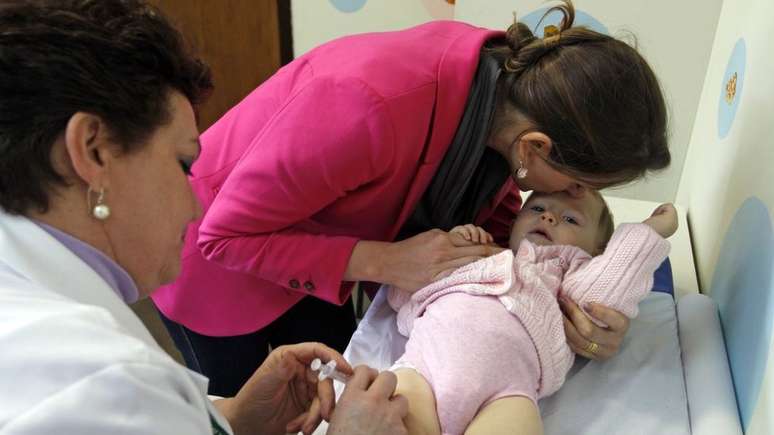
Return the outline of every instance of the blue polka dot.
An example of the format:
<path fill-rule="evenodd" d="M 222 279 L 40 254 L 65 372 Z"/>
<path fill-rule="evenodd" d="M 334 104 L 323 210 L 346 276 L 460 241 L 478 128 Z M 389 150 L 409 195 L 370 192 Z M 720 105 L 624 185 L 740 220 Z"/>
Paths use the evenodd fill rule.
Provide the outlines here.
<path fill-rule="evenodd" d="M 732 220 L 724 240 L 712 282 L 711 295 L 718 305 L 743 428 L 746 432 L 757 403 L 760 390 L 768 362 L 768 357 L 774 323 L 774 238 L 771 218 L 766 205 L 757 197 L 749 197 L 741 206 Z"/>
<path fill-rule="evenodd" d="M 742 93 L 745 72 L 746 60 L 746 48 L 744 40 L 740 38 L 734 47 L 720 87 L 720 92 L 718 118 L 718 134 L 720 139 L 726 138 L 732 126 Z"/>
<path fill-rule="evenodd" d="M 537 37 L 543 38 L 544 28 L 548 25 L 553 25 L 558 26 L 563 16 L 561 12 L 557 11 L 553 11 L 544 18 L 543 17 L 550 8 L 541 8 L 530 13 L 522 17 L 517 17 L 518 21 L 522 22 L 530 28 Z M 602 34 L 609 34 L 608 29 L 600 22 L 590 15 L 576 8 L 574 26 L 584 26 Z"/>
<path fill-rule="evenodd" d="M 367 0 L 329 0 L 332 5 L 337 8 L 340 12 L 350 13 L 354 12 L 362 8 L 365 4 Z"/>

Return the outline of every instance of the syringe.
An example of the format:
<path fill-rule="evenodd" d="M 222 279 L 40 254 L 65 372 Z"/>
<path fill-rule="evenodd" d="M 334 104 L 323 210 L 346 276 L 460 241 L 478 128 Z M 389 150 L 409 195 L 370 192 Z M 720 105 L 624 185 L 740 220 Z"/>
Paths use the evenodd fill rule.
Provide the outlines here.
<path fill-rule="evenodd" d="M 324 365 L 319 358 L 315 358 L 310 364 L 311 370 L 315 371 L 319 370 L 318 377 L 320 381 L 322 381 L 328 378 L 331 378 L 340 382 L 345 383 L 348 381 L 350 376 L 336 370 L 336 361 L 332 360 L 325 364 Z"/>

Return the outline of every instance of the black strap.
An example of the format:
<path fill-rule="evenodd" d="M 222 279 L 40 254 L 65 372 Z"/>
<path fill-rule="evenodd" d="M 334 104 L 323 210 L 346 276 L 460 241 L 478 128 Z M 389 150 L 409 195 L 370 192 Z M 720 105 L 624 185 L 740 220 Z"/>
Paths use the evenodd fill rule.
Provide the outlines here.
<path fill-rule="evenodd" d="M 497 152 L 487 145 L 491 125 L 495 110 L 497 81 L 500 71 L 497 61 L 489 54 L 482 52 L 476 74 L 474 78 L 463 115 L 454 137 L 437 171 L 415 209 L 401 229 L 398 240 L 435 228 L 439 228 L 448 231 L 454 226 L 473 222 L 482 207 L 496 195 L 510 174 L 510 167 L 507 161 Z"/>

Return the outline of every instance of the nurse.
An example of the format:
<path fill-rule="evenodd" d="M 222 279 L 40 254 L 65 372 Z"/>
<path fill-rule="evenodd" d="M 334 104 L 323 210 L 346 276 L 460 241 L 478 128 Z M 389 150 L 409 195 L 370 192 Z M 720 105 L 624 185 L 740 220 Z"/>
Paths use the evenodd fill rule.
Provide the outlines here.
<path fill-rule="evenodd" d="M 180 36 L 158 11 L 137 0 L 10 0 L 0 5 L 0 300 L 0 432 L 18 434 L 229 434 L 311 432 L 323 418 L 331 421 L 329 434 L 404 433 L 405 398 L 392 397 L 396 377 L 364 367 L 352 369 L 337 352 L 321 344 L 310 343 L 277 347 L 234 396 L 211 402 L 206 393 L 208 379 L 174 362 L 156 343 L 128 306 L 178 275 L 186 226 L 202 214 L 186 178 L 200 151 L 194 108 L 212 88 L 209 69 L 189 53 Z M 352 378 L 335 410 L 331 382 L 318 384 L 306 367 L 312 359 L 335 360 Z"/>
<path fill-rule="evenodd" d="M 203 218 L 188 229 L 181 277 L 152 296 L 189 367 L 210 377 L 212 394 L 233 394 L 265 358 L 270 347 L 302 341 L 319 341 L 343 351 L 356 325 L 349 297 L 353 282 L 376 282 L 414 291 L 464 265 L 491 254 L 488 246 L 454 246 L 445 230 L 473 222 L 488 230 L 499 243 L 507 245 L 510 226 L 521 204 L 519 191 L 567 192 L 578 197 L 584 190 L 626 183 L 669 165 L 666 106 L 656 77 L 641 54 L 621 40 L 574 25 L 574 6 L 567 0 L 555 6 L 566 18 L 541 39 L 521 23 L 514 23 L 506 32 L 484 29 L 457 21 L 434 21 L 407 30 L 346 36 L 317 47 L 285 66 L 202 134 L 202 154 L 194 168 L 191 183 L 205 210 Z M 610 328 L 598 328 L 577 306 L 567 305 L 570 346 L 581 355 L 603 360 L 616 353 L 628 327 L 627 317 L 598 304 L 590 313 Z"/>

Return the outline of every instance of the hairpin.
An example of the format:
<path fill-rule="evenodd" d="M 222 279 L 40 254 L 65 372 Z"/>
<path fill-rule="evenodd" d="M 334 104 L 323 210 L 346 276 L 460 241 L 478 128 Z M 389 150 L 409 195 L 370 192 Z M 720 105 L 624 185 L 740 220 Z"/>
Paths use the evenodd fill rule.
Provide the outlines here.
<path fill-rule="evenodd" d="M 558 27 L 554 25 L 548 25 L 544 27 L 544 33 L 543 42 L 547 47 L 551 48 L 559 42 L 560 38 L 560 31 Z"/>

